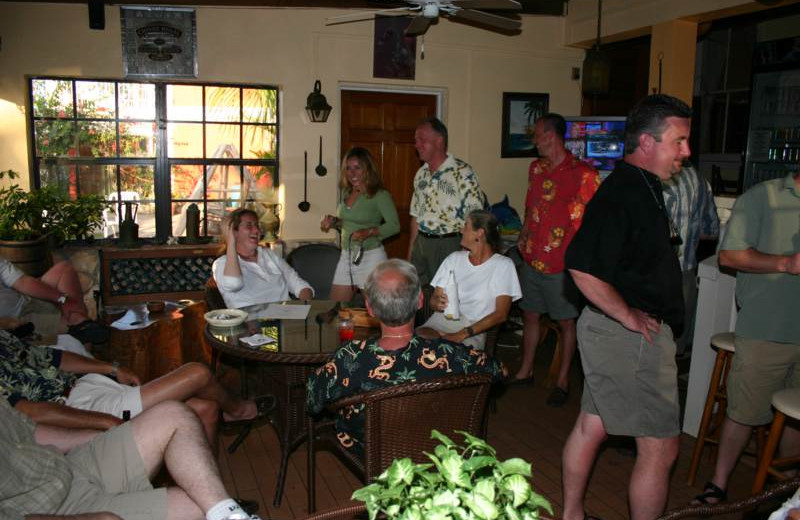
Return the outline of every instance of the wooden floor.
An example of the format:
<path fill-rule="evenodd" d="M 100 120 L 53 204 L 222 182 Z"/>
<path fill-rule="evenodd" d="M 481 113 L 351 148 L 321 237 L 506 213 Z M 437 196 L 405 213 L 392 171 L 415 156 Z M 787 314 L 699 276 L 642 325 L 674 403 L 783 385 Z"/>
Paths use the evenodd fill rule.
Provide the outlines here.
<path fill-rule="evenodd" d="M 573 382 L 567 405 L 560 409 L 553 409 L 544 404 L 549 391 L 542 385 L 553 350 L 543 345 L 537 353 L 536 385 L 527 387 L 512 387 L 498 401 L 497 413 L 490 416 L 488 440 L 496 449 L 500 458 L 520 457 L 532 463 L 534 489 L 548 498 L 554 506 L 558 515 L 561 511 L 561 454 L 564 442 L 573 425 L 579 409 L 581 382 L 580 369 L 573 367 Z M 278 440 L 270 425 L 264 425 L 253 432 L 232 456 L 221 448 L 220 467 L 227 487 L 234 495 L 260 501 L 262 518 L 283 519 L 302 518 L 306 516 L 306 447 L 302 445 L 290 459 L 283 500 L 279 509 L 272 506 L 279 460 Z M 588 490 L 586 508 L 589 513 L 607 520 L 627 518 L 627 485 L 634 459 L 619 452 L 617 448 L 626 446 L 626 439 L 610 439 L 598 458 Z M 348 504 L 351 493 L 362 485 L 333 455 L 322 451 L 317 456 L 317 509 L 321 510 Z M 701 488 L 713 469 L 708 457 L 704 458 L 694 487 L 686 486 L 686 478 L 694 439 L 684 434 L 681 438 L 680 455 L 671 479 L 668 510 L 686 504 Z M 747 496 L 754 476 L 753 466 L 746 461 L 737 467 L 729 487 L 729 496 L 734 499 Z M 519 363 L 517 349 L 500 347 L 497 355 L 512 367 Z M 228 446 L 234 437 L 225 435 L 221 440 L 223 447 Z"/>

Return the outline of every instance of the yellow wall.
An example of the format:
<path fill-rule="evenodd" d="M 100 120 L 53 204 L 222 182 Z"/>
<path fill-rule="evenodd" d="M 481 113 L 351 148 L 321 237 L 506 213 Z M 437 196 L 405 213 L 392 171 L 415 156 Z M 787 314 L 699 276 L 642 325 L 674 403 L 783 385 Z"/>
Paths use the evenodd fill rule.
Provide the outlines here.
<path fill-rule="evenodd" d="M 473 165 L 485 190 L 493 203 L 507 192 L 514 206 L 521 210 L 527 181 L 527 159 L 500 159 L 501 100 L 503 91 L 550 92 L 550 109 L 567 115 L 580 113 L 580 84 L 569 77 L 573 67 L 580 67 L 584 51 L 563 46 L 564 18 L 524 17 L 523 31 L 519 36 L 508 37 L 444 20 L 431 27 L 425 39 L 425 60 L 419 60 L 419 40 L 415 82 L 372 79 L 372 22 L 325 26 L 325 18 L 345 11 L 307 9 L 197 8 L 199 80 L 272 84 L 280 86 L 282 107 L 280 145 L 281 181 L 285 186 L 285 238 L 296 239 L 322 237 L 317 225 L 322 215 L 334 211 L 336 200 L 336 174 L 319 179 L 312 172 L 317 159 L 319 135 L 325 139 L 324 162 L 334 174 L 339 155 L 339 88 L 342 83 L 442 89 L 445 100 L 444 119 L 450 130 L 450 150 Z M 122 78 L 119 7 L 106 6 L 106 30 L 89 30 L 86 4 L 75 5 L 2 2 L 0 8 L 0 168 L 28 172 L 25 75 L 59 75 L 98 78 Z M 322 81 L 323 92 L 335 109 L 326 124 L 309 124 L 303 108 L 316 78 Z M 309 150 L 310 173 L 309 188 L 310 211 L 302 214 L 296 207 L 302 196 L 303 150 Z"/>

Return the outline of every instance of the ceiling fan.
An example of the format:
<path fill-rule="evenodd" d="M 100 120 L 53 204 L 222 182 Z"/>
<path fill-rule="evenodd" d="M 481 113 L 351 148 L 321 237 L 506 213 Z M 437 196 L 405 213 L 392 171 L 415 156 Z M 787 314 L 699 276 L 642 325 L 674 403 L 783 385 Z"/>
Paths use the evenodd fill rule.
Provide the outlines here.
<path fill-rule="evenodd" d="M 414 17 L 405 31 L 406 36 L 417 36 L 425 33 L 429 27 L 440 15 L 452 19 L 475 23 L 493 29 L 504 31 L 514 31 L 520 29 L 521 21 L 486 12 L 478 9 L 501 10 L 521 10 L 521 4 L 514 0 L 403 0 L 408 6 L 374 11 L 349 14 L 333 17 L 326 20 L 326 25 L 344 23 L 369 19 L 376 15 L 413 15 Z"/>

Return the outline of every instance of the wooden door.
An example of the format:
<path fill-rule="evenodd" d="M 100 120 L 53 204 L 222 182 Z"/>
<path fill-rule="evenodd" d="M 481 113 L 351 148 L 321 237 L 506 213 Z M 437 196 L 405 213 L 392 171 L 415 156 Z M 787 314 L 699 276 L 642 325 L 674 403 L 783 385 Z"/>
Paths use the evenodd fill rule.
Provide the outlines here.
<path fill-rule="evenodd" d="M 392 195 L 399 215 L 401 230 L 399 234 L 385 241 L 384 246 L 389 257 L 405 258 L 408 248 L 410 218 L 409 211 L 414 175 L 421 164 L 414 148 L 414 133 L 417 123 L 423 118 L 436 116 L 436 96 L 428 95 L 351 91 L 342 91 L 342 155 L 353 146 L 360 146 L 368 149 L 375 159 L 387 189 Z"/>

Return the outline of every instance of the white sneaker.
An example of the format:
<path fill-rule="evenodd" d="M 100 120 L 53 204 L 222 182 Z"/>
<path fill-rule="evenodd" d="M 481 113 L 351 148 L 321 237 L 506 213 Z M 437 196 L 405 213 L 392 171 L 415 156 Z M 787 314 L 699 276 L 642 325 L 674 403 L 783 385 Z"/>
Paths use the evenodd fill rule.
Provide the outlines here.
<path fill-rule="evenodd" d="M 241 513 L 234 513 L 228 516 L 223 520 L 262 520 L 261 517 L 255 514 L 249 515 Z"/>

